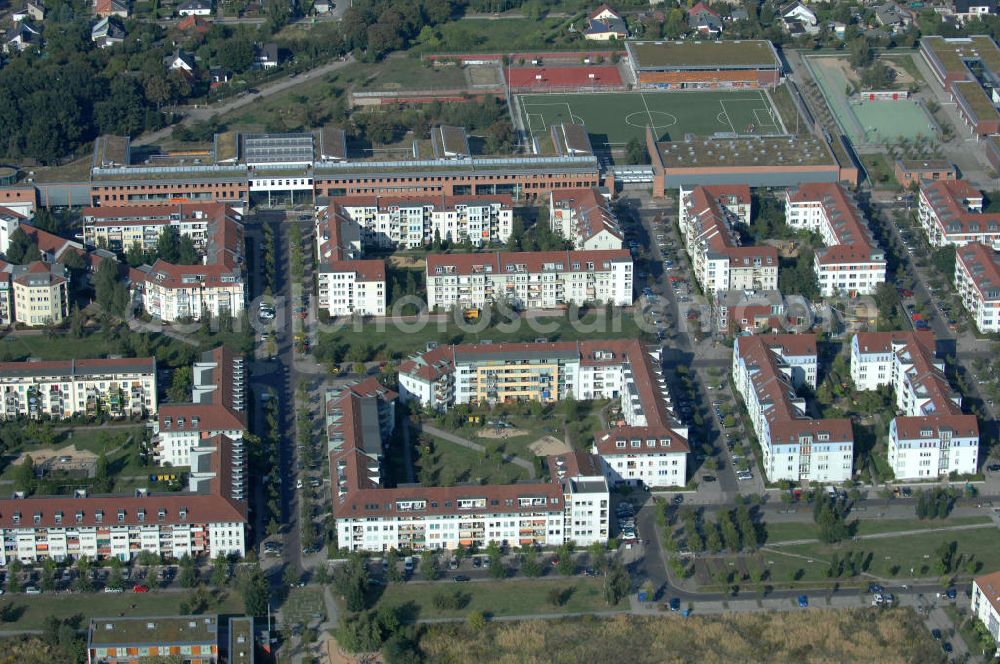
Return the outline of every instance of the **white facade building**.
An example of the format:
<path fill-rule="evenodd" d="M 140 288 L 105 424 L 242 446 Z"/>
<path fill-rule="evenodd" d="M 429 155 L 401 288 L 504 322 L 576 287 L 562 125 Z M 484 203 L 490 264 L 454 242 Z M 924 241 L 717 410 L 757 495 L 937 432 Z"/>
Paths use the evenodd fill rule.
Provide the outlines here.
<path fill-rule="evenodd" d="M 842 418 L 814 420 L 807 415 L 805 401 L 797 396 L 795 389 L 801 385 L 816 386 L 817 355 L 815 335 L 782 335 L 738 336 L 734 343 L 732 375 L 737 391 L 743 399 L 762 450 L 762 461 L 768 481 L 787 481 L 842 482 L 851 479 L 853 459 L 853 432 L 850 420 Z"/>
<path fill-rule="evenodd" d="M 749 225 L 751 215 L 751 197 L 749 187 L 745 185 L 732 186 L 697 186 L 690 190 L 681 189 L 679 197 L 679 228 L 697 281 L 706 293 L 715 294 L 732 290 L 776 290 L 778 281 L 778 253 L 773 246 L 742 246 L 733 226 L 738 223 Z"/>
<path fill-rule="evenodd" d="M 429 309 L 480 308 L 502 300 L 515 309 L 543 309 L 592 303 L 627 306 L 632 304 L 633 264 L 631 254 L 624 249 L 613 250 L 539 252 L 510 252 L 459 254 L 432 254 L 427 257 L 427 300 Z"/>
<path fill-rule="evenodd" d="M 869 295 L 874 294 L 879 284 L 886 282 L 886 262 L 884 253 L 872 237 L 861 212 L 841 185 L 833 183 L 812 183 L 787 190 L 785 194 L 786 223 L 792 228 L 809 230 L 819 233 L 826 247 L 816 251 L 814 267 L 822 297 Z"/>
<path fill-rule="evenodd" d="M 549 221 L 551 230 L 571 242 L 576 250 L 606 250 L 623 248 L 623 234 L 619 224 L 606 199 L 594 187 L 584 189 L 563 189 L 553 190 L 549 195 Z"/>
<path fill-rule="evenodd" d="M 140 417 L 158 412 L 155 357 L 130 359 L 102 359 L 0 363 L 0 418 L 9 420 L 24 417 L 35 419 L 45 416 L 55 419 L 106 414 L 112 417 Z"/>
<path fill-rule="evenodd" d="M 318 307 L 328 312 L 330 316 L 386 316 L 387 290 L 384 260 L 349 260 L 323 263 L 318 266 Z"/>
<path fill-rule="evenodd" d="M 947 476 L 951 473 L 975 474 L 978 462 L 979 431 L 976 417 L 961 413 L 961 395 L 950 386 L 944 373 L 945 365 L 935 357 L 935 340 L 932 332 L 910 332 L 861 333 L 854 336 L 851 346 L 851 376 L 858 390 L 874 390 L 884 386 L 893 388 L 897 408 L 902 414 L 892 420 L 889 431 L 888 461 L 897 479 L 927 479 Z"/>
<path fill-rule="evenodd" d="M 974 578 L 972 586 L 971 613 L 983 623 L 996 642 L 1000 644 L 1000 572 L 994 572 Z"/>
<path fill-rule="evenodd" d="M 507 242 L 513 229 L 513 200 L 509 195 L 489 196 L 346 196 L 331 199 L 330 206 L 335 208 L 335 214 L 351 220 L 361 228 L 363 245 L 384 248 L 419 248 L 438 240 L 457 243 L 466 241 L 475 246 Z"/>
<path fill-rule="evenodd" d="M 922 183 L 919 196 L 918 219 L 931 246 L 938 247 L 949 245 L 962 246 L 975 242 L 985 244 L 1000 251 L 1000 214 L 983 212 L 984 199 L 982 193 L 963 180 L 933 181 Z"/>
<path fill-rule="evenodd" d="M 971 243 L 957 249 L 954 281 L 956 290 L 964 306 L 982 333 L 1000 333 L 1000 260 L 996 251 L 992 247 L 979 243 Z"/>

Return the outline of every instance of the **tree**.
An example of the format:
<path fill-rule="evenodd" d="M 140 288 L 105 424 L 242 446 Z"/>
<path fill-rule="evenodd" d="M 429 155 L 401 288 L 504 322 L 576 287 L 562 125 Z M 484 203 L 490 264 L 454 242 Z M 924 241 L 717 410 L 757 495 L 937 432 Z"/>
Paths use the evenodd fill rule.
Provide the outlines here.
<path fill-rule="evenodd" d="M 94 489 L 97 493 L 110 493 L 113 486 L 114 481 L 110 474 L 109 463 L 106 455 L 103 451 L 98 457 L 95 464 Z"/>
<path fill-rule="evenodd" d="M 27 235 L 23 229 L 19 225 L 10 235 L 8 239 L 8 245 L 5 255 L 8 262 L 21 265 L 31 261 L 27 258 L 29 251 L 33 248 L 32 255 L 38 251 L 37 244 Z"/>
<path fill-rule="evenodd" d="M 490 575 L 496 579 L 502 579 L 507 577 L 508 570 L 503 560 L 499 547 L 496 543 L 492 542 L 487 548 L 487 552 L 490 556 L 489 571 Z"/>
<path fill-rule="evenodd" d="M 360 559 L 353 558 L 343 565 L 335 576 L 334 583 L 338 592 L 344 597 L 348 610 L 353 611 L 359 611 L 364 609 L 366 605 L 366 591 L 368 584 L 368 576 Z"/>
<path fill-rule="evenodd" d="M 179 561 L 180 571 L 179 582 L 183 588 L 194 588 L 197 584 L 197 575 L 195 569 L 194 561 L 188 553 L 185 553 Z"/>
<path fill-rule="evenodd" d="M 49 592 L 55 589 L 55 572 L 56 566 L 55 561 L 48 557 L 44 562 L 40 581 L 42 590 L 48 592 Z"/>
<path fill-rule="evenodd" d="M 109 313 L 121 313 L 115 310 L 118 285 L 118 270 L 116 261 L 106 260 L 101 262 L 96 273 L 93 281 L 95 293 L 95 298 L 99 306 Z"/>
<path fill-rule="evenodd" d="M 191 367 L 186 365 L 182 365 L 174 370 L 170 387 L 167 392 L 168 400 L 176 402 L 186 402 L 190 400 L 191 388 L 193 380 L 193 375 Z"/>
<path fill-rule="evenodd" d="M 615 559 L 610 565 L 608 570 L 605 575 L 603 589 L 605 600 L 609 606 L 617 605 L 629 592 L 631 585 L 631 580 L 620 560 Z"/>
<path fill-rule="evenodd" d="M 568 546 L 565 544 L 560 546 L 558 551 L 557 570 L 562 576 L 570 576 L 574 574 L 576 570 L 576 566 L 571 552 Z"/>
<path fill-rule="evenodd" d="M 626 146 L 626 155 L 625 160 L 627 164 L 637 164 L 635 165 L 647 164 L 651 161 L 645 144 L 637 137 L 633 137 L 628 142 Z"/>
<path fill-rule="evenodd" d="M 537 554 L 534 548 L 532 546 L 524 555 L 524 559 L 521 565 L 521 571 L 526 577 L 533 578 L 539 577 L 542 571 L 541 566 L 539 563 Z"/>
<path fill-rule="evenodd" d="M 33 460 L 30 455 L 25 455 L 24 461 L 15 468 L 14 475 L 14 484 L 17 491 L 22 492 L 26 495 L 30 495 L 34 490 L 36 480 Z"/>
<path fill-rule="evenodd" d="M 138 267 L 146 262 L 146 258 L 145 253 L 141 244 L 139 241 L 134 241 L 126 251 L 125 256 L 127 263 L 132 267 Z"/>
<path fill-rule="evenodd" d="M 176 232 L 170 227 L 165 227 L 161 232 L 157 240 L 156 251 L 157 257 L 169 263 L 176 264 L 179 262 L 179 241 Z"/>
<path fill-rule="evenodd" d="M 269 586 L 265 575 L 257 563 L 243 568 L 240 583 L 240 591 L 242 595 L 244 604 L 244 611 L 248 616 L 259 617 L 266 615 L 269 601 Z"/>
<path fill-rule="evenodd" d="M 422 575 L 425 580 L 430 581 L 437 579 L 439 573 L 437 557 L 432 550 L 427 549 L 421 553 L 420 566 L 420 570 Z"/>
<path fill-rule="evenodd" d="M 218 555 L 213 560 L 213 567 L 211 579 L 211 583 L 215 586 L 220 588 L 224 586 L 228 583 L 230 573 L 229 566 L 229 562 L 226 556 L 220 551 Z"/>
<path fill-rule="evenodd" d="M 814 520 L 818 527 L 818 537 L 821 542 L 828 544 L 838 542 L 848 536 L 850 529 L 845 520 L 847 509 L 839 500 L 825 496 L 818 496 L 814 504 Z"/>
<path fill-rule="evenodd" d="M 91 570 L 90 562 L 87 556 L 82 556 L 77 560 L 76 567 L 77 578 L 74 583 L 74 587 L 77 592 L 85 593 L 93 591 L 93 581 L 90 576 Z"/>

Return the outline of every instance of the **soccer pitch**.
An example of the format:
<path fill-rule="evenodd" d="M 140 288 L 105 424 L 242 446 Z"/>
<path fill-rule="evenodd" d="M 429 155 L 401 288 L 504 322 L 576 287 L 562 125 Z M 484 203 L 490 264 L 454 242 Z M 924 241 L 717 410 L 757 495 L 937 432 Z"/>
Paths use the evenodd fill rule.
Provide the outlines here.
<path fill-rule="evenodd" d="M 564 122 L 584 123 L 595 147 L 623 146 L 633 138 L 644 140 L 646 127 L 650 127 L 656 132 L 658 140 L 678 140 L 688 133 L 700 136 L 710 136 L 718 132 L 744 134 L 784 134 L 779 117 L 762 90 L 703 92 L 699 91 L 547 94 L 523 94 L 518 97 L 523 126 L 533 136 L 544 136 L 552 125 Z"/>

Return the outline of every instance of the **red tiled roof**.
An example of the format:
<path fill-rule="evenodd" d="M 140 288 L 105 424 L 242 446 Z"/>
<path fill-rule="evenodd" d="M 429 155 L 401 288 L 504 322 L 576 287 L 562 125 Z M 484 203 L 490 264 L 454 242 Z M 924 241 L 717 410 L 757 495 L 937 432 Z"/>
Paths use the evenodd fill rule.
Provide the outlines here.
<path fill-rule="evenodd" d="M 205 404 L 185 403 L 187 404 L 161 404 L 158 413 L 158 420 L 160 431 L 172 433 L 187 432 L 201 432 L 203 438 L 216 432 L 242 430 L 246 428 L 246 419 L 244 414 L 238 413 L 219 403 Z M 194 417 L 198 419 L 197 425 L 193 421 Z"/>
<path fill-rule="evenodd" d="M 836 183 L 810 183 L 800 185 L 787 191 L 788 200 L 792 202 L 818 202 L 822 204 L 837 244 L 816 251 L 816 259 L 819 264 L 870 262 L 884 263 L 884 254 L 871 237 L 870 232 L 860 212 L 841 185 Z"/>
<path fill-rule="evenodd" d="M 158 259 L 148 273 L 144 274 L 143 281 L 166 288 L 227 287 L 237 285 L 241 280 L 239 271 L 221 264 L 177 265 Z M 222 277 L 227 276 L 232 276 L 236 274 L 238 280 L 230 282 L 223 282 Z M 195 281 L 185 282 L 185 278 L 194 278 Z"/>
<path fill-rule="evenodd" d="M 985 599 L 992 607 L 994 612 L 1000 613 L 1000 571 L 996 571 L 991 573 L 975 577 L 974 582 L 979 589 Z"/>
<path fill-rule="evenodd" d="M 594 19 L 600 14 L 605 11 L 608 11 L 612 13 L 616 16 L 620 18 L 622 16 L 618 12 L 605 3 L 602 3 L 600 6 L 589 14 L 588 15 L 588 19 Z"/>
<path fill-rule="evenodd" d="M 945 234 L 996 233 L 1000 234 L 1000 213 L 975 212 L 968 209 L 966 201 L 973 203 L 977 207 L 982 206 L 983 194 L 964 180 L 941 180 L 936 181 L 923 182 L 921 186 L 921 197 L 933 210 L 938 222 L 940 230 Z"/>
<path fill-rule="evenodd" d="M 954 436 L 979 437 L 978 421 L 974 415 L 953 414 L 949 415 L 919 416 L 899 416 L 895 418 L 897 435 L 898 440 L 918 440 L 928 438 L 939 438 L 942 431 L 949 432 Z M 930 436 L 922 436 L 922 432 L 930 430 Z"/>
<path fill-rule="evenodd" d="M 359 281 L 386 281 L 385 261 L 376 259 L 367 259 L 363 260 L 339 260 L 331 261 L 322 265 L 320 269 L 321 272 L 346 272 L 355 273 Z"/>
<path fill-rule="evenodd" d="M 983 299 L 988 301 L 995 298 L 987 297 L 987 291 L 1000 291 L 1000 256 L 989 246 L 977 242 L 968 244 L 957 249 L 957 261 L 968 274 Z"/>
<path fill-rule="evenodd" d="M 610 233 L 621 240 L 622 235 L 616 219 L 603 196 L 594 188 L 552 190 L 550 202 L 555 209 L 573 210 L 575 214 L 578 234 L 584 239 L 589 238 L 603 231 Z"/>

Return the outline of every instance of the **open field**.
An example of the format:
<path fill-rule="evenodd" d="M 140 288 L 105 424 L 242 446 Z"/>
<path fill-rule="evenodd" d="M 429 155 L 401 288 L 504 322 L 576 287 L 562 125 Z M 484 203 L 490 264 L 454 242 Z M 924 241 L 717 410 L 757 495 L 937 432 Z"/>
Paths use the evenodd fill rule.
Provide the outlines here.
<path fill-rule="evenodd" d="M 659 617 L 582 618 L 516 623 L 493 623 L 477 632 L 460 623 L 424 626 L 419 644 L 429 661 L 447 664 L 480 661 L 523 664 L 593 662 L 628 662 L 632 664 L 649 664 L 667 662 L 813 663 L 856 663 L 879 662 L 885 664 L 941 661 L 940 650 L 913 611 L 900 609 L 888 611 L 860 610 L 825 611 L 811 608 L 807 611 L 738 613 L 682 619 L 675 614 Z"/>
<path fill-rule="evenodd" d="M 626 603 L 619 607 L 609 607 L 605 602 L 602 591 L 602 580 L 578 577 L 572 579 L 556 580 L 533 579 L 529 581 L 488 581 L 459 584 L 430 586 L 423 584 L 390 584 L 378 601 L 379 605 L 402 607 L 402 612 L 406 619 L 420 619 L 450 617 L 463 617 L 473 611 L 480 611 L 489 616 L 518 615 L 591 611 L 603 611 L 627 608 Z M 456 591 L 463 594 L 464 606 L 458 609 L 439 609 L 434 606 L 433 598 L 436 593 L 451 593 Z M 549 592 L 553 589 L 564 590 L 564 601 L 561 606 L 554 606 L 549 599 Z M 480 661 L 496 661 L 488 658 Z"/>
<path fill-rule="evenodd" d="M 509 52 L 513 50 L 551 50 L 585 48 L 594 44 L 573 38 L 565 31 L 570 19 L 564 18 L 542 18 L 537 20 L 525 18 L 500 18 L 485 20 L 461 20 L 448 23 L 429 29 L 426 35 L 422 33 L 414 50 L 421 53 L 472 52 L 488 53 L 493 52 Z"/>
<path fill-rule="evenodd" d="M 485 455 L 473 450 L 436 437 L 432 435 L 433 451 L 430 455 L 420 453 L 414 464 L 419 477 L 423 478 L 425 473 L 429 475 L 435 485 L 453 485 L 457 483 L 497 484 L 511 484 L 529 477 L 527 471 L 519 466 L 500 460 L 487 460 Z M 489 449 L 489 441 L 478 441 Z"/>
<path fill-rule="evenodd" d="M 527 94 L 519 96 L 523 124 L 533 136 L 546 134 L 552 125 L 563 122 L 585 123 L 594 145 L 622 146 L 633 139 L 644 140 L 646 128 L 653 128 L 659 140 L 679 140 L 689 133 L 701 136 L 710 136 L 720 132 L 744 134 L 782 134 L 777 114 L 761 90 L 736 92 L 700 92 L 696 91 L 586 94 L 581 93 L 559 94 Z"/>
<path fill-rule="evenodd" d="M 430 60 L 422 61 L 416 58 L 398 57 L 390 57 L 385 60 L 379 68 L 377 75 L 371 77 L 363 88 L 368 91 L 418 90 L 444 88 L 464 88 L 467 83 L 464 68 L 457 65 L 433 66 Z"/>
<path fill-rule="evenodd" d="M 0 338 L 0 361 L 20 361 L 31 357 L 48 360 L 86 359 L 104 357 L 111 355 L 130 355 L 121 341 L 113 338 L 104 330 L 99 333 L 92 333 L 82 338 L 75 338 L 59 332 L 51 334 L 22 334 L 14 332 Z M 127 336 L 130 346 L 137 351 L 131 354 L 138 356 L 156 356 L 158 366 L 177 366 L 190 364 L 200 350 L 162 334 L 129 332 L 125 331 L 123 335 Z M 212 344 L 206 344 L 205 348 L 213 348 Z"/>
<path fill-rule="evenodd" d="M 282 606 L 282 612 L 283 620 L 291 625 L 308 625 L 325 620 L 326 610 L 323 598 L 323 591 L 321 587 L 307 587 L 290 589 L 287 597 Z"/>
<path fill-rule="evenodd" d="M 507 331 L 493 326 L 476 332 L 451 320 L 424 324 L 413 330 L 403 329 L 392 322 L 373 321 L 356 324 L 348 320 L 340 329 L 320 333 L 316 354 L 319 359 L 328 361 L 343 356 L 350 349 L 360 348 L 373 359 L 381 358 L 404 357 L 426 350 L 428 342 L 433 341 L 442 344 L 477 343 L 488 339 L 496 343 L 511 342 L 532 342 L 541 337 L 551 342 L 590 339 L 646 338 L 629 312 L 613 315 L 606 325 L 603 310 L 582 315 L 579 325 L 571 324 L 565 314 L 528 319 L 522 318 Z"/>
<path fill-rule="evenodd" d="M 85 626 L 88 618 L 118 616 L 175 616 L 181 614 L 180 604 L 190 599 L 191 592 L 161 592 L 139 593 L 126 592 L 119 594 L 102 594 L 98 596 L 92 593 L 50 593 L 34 596 L 8 594 L 0 598 L 0 603 L 12 605 L 15 609 L 16 621 L 4 624 L 4 629 L 17 630 L 42 630 L 46 616 L 55 616 L 61 620 L 82 614 Z M 215 601 L 206 609 L 205 613 L 239 614 L 243 612 L 243 603 L 238 593 L 224 591 L 213 595 Z"/>
<path fill-rule="evenodd" d="M 857 535 L 861 536 L 882 533 L 899 532 L 913 530 L 921 530 L 988 523 L 992 520 L 987 516 L 973 516 L 971 517 L 954 517 L 942 520 L 896 519 L 862 519 L 858 521 Z M 767 543 L 772 544 L 788 541 L 817 538 L 818 529 L 814 523 L 768 523 L 766 527 L 767 531 Z"/>

